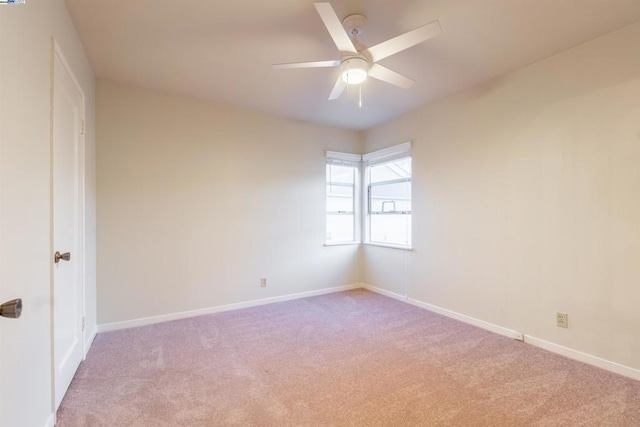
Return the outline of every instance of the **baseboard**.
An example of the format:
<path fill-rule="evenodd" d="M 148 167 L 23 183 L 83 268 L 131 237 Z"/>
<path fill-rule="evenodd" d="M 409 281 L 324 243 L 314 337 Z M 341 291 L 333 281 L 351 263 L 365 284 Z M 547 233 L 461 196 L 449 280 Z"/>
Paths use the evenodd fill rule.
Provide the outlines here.
<path fill-rule="evenodd" d="M 55 413 L 52 413 L 47 420 L 44 425 L 44 427 L 54 427 L 56 422 Z"/>
<path fill-rule="evenodd" d="M 364 288 L 383 295 L 423 308 L 435 313 L 458 320 L 507 337 L 515 339 L 522 340 L 523 336 L 522 333 L 487 322 L 446 309 L 398 294 L 366 284 L 359 284 Z"/>
<path fill-rule="evenodd" d="M 98 330 L 97 324 L 93 329 L 85 343 L 83 360 L 87 358 L 86 357 L 90 349 L 97 334 Z"/>
<path fill-rule="evenodd" d="M 585 353 L 531 336 L 525 334 L 525 342 L 546 350 L 587 364 L 601 368 L 632 379 L 640 381 L 640 370 L 623 365 Z"/>
<path fill-rule="evenodd" d="M 142 318 L 119 322 L 110 323 L 97 326 L 97 333 L 148 325 L 198 316 L 264 305 L 297 299 L 345 291 L 359 287 L 359 284 L 347 285 L 304 292 L 243 302 L 211 307 L 200 309 L 157 316 Z"/>
<path fill-rule="evenodd" d="M 529 335 L 525 334 L 449 310 L 433 305 L 366 284 L 360 282 L 359 286 L 366 289 L 428 310 L 498 334 L 512 338 L 521 340 L 527 343 L 543 349 L 599 368 L 636 380 L 640 380 L 640 370 L 601 358 L 566 347 Z"/>

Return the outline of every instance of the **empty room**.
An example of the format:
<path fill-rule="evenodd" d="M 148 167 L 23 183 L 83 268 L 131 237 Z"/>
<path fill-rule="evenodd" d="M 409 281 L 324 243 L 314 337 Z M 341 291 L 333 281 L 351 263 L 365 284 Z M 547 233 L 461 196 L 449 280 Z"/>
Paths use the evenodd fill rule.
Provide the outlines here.
<path fill-rule="evenodd" d="M 163 426 L 640 426 L 640 3 L 636 0 L 240 0 L 0 0 L 0 427 Z"/>

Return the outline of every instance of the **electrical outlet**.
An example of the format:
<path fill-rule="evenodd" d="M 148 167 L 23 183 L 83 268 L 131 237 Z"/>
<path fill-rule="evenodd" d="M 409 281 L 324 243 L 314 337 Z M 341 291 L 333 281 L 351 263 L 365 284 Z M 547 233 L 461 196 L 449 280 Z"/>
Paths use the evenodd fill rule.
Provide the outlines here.
<path fill-rule="evenodd" d="M 260 281 L 260 286 L 263 287 L 267 287 L 267 279 L 265 278 L 261 278 Z"/>
<path fill-rule="evenodd" d="M 568 315 L 567 313 L 563 313 L 557 312 L 556 315 L 556 322 L 558 327 L 567 328 L 568 328 Z"/>

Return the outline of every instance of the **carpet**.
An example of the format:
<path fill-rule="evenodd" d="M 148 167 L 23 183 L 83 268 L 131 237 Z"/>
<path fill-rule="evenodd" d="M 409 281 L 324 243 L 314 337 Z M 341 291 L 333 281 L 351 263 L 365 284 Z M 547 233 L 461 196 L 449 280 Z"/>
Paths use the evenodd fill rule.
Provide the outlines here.
<path fill-rule="evenodd" d="M 57 413 L 58 426 L 504 426 L 640 426 L 640 382 L 605 371 L 363 289 L 349 291 L 146 326 L 98 334 L 86 360 L 81 365 Z"/>

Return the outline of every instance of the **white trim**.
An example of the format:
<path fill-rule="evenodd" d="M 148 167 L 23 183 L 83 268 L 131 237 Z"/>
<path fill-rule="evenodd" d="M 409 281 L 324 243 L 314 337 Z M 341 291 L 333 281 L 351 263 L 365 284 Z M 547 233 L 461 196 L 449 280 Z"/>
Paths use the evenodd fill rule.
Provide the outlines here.
<path fill-rule="evenodd" d="M 413 247 L 411 246 L 407 246 L 394 244 L 384 243 L 374 242 L 368 241 L 363 243 L 364 245 L 369 246 L 383 247 L 386 248 L 397 249 L 409 251 L 413 251 Z"/>
<path fill-rule="evenodd" d="M 56 416 L 55 412 L 51 414 L 50 415 L 43 426 L 45 427 L 54 427 L 56 423 Z"/>
<path fill-rule="evenodd" d="M 339 152 L 331 151 L 326 151 L 326 160 L 339 160 L 347 162 L 358 163 L 362 161 L 362 156 L 356 154 Z"/>
<path fill-rule="evenodd" d="M 640 381 L 640 370 L 614 362 L 573 349 L 528 335 L 465 315 L 430 304 L 363 283 L 360 283 L 361 287 L 388 297 L 403 301 L 416 306 L 463 322 L 507 337 L 516 339 L 559 355 L 603 369 L 629 378 Z"/>
<path fill-rule="evenodd" d="M 360 287 L 371 291 L 400 301 L 407 302 L 408 297 L 405 295 L 398 294 L 384 289 L 363 283 L 359 283 Z"/>
<path fill-rule="evenodd" d="M 603 369 L 640 381 L 640 370 L 601 358 L 544 340 L 527 335 L 525 335 L 525 342 L 548 351 L 591 365 Z"/>
<path fill-rule="evenodd" d="M 522 333 L 469 316 L 464 315 L 459 313 L 417 300 L 411 298 L 407 298 L 407 302 L 411 304 L 425 309 L 460 321 L 495 333 L 507 337 L 520 340 L 522 339 Z"/>
<path fill-rule="evenodd" d="M 224 312 L 292 300 L 321 295 L 349 290 L 359 287 L 359 284 L 345 285 L 317 290 L 260 299 L 194 310 L 163 315 L 110 323 L 96 326 L 98 333 L 135 327 L 194 317 L 209 314 Z"/>
<path fill-rule="evenodd" d="M 407 157 L 410 156 L 411 150 L 411 142 L 409 141 L 369 153 L 363 155 L 362 160 L 368 164 L 366 165 L 371 165 L 384 162 L 403 157 Z"/>
<path fill-rule="evenodd" d="M 443 315 L 463 322 L 510 338 L 521 339 L 522 334 L 516 331 L 468 316 L 446 309 L 442 308 L 405 296 L 395 294 L 392 298 L 400 300 L 435 313 Z M 362 287 L 389 297 L 393 293 L 364 283 Z"/>
<path fill-rule="evenodd" d="M 97 325 L 96 327 L 95 325 L 89 336 L 86 340 L 85 351 L 83 356 L 83 360 L 86 360 L 86 358 L 91 347 L 94 341 L 98 331 Z"/>
<path fill-rule="evenodd" d="M 358 245 L 362 244 L 358 241 L 349 241 L 347 242 L 338 242 L 332 243 L 328 242 L 324 243 L 325 248 L 326 247 L 341 246 Z"/>

